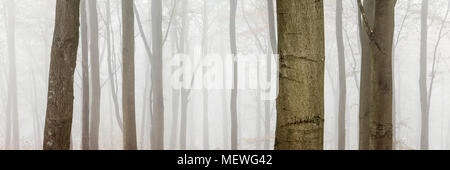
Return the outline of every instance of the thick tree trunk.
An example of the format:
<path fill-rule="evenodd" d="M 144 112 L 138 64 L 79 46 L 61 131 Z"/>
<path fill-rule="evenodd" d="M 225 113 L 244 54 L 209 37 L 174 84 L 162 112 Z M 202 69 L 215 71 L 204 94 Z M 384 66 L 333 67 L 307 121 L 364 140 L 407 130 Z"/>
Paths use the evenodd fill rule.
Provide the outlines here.
<path fill-rule="evenodd" d="M 70 149 L 71 130 L 73 111 L 73 78 L 76 65 L 76 61 L 79 37 L 79 14 L 80 0 L 57 0 L 56 4 L 55 25 L 53 42 L 51 54 L 51 58 L 49 78 L 48 97 L 46 119 L 44 134 L 43 148 L 46 150 L 66 150 Z"/>
<path fill-rule="evenodd" d="M 231 92 L 230 111 L 231 109 L 231 149 L 233 150 L 237 150 L 238 148 L 238 119 L 237 106 L 238 78 L 238 64 L 237 55 L 236 34 L 236 18 L 237 0 L 230 0 L 230 23 L 229 27 L 230 35 L 230 42 L 231 52 L 233 56 L 233 86 Z"/>
<path fill-rule="evenodd" d="M 392 136 L 392 102 L 393 98 L 392 89 L 392 49 L 394 30 L 394 18 L 395 0 L 390 0 L 388 1 L 375 1 L 375 11 L 373 33 L 371 36 L 371 70 L 370 107 L 369 111 L 370 127 L 370 136 L 369 149 L 376 150 L 391 150 L 393 145 Z"/>
<path fill-rule="evenodd" d="M 100 115 L 100 101 L 101 97 L 100 76 L 99 49 L 98 44 L 99 46 L 98 39 L 98 27 L 97 4 L 97 0 L 90 0 L 86 2 L 88 2 L 89 25 L 90 47 L 90 55 L 91 77 L 90 75 L 92 86 L 91 96 L 92 98 L 91 102 L 90 123 L 90 150 L 99 150 L 99 137 Z"/>
<path fill-rule="evenodd" d="M 8 46 L 9 66 L 9 75 L 8 90 L 8 94 L 6 126 L 7 131 L 5 139 L 6 139 L 5 145 L 7 149 L 19 149 L 19 135 L 20 137 L 19 131 L 18 110 L 17 101 L 18 103 L 17 94 L 17 84 L 16 65 L 15 42 L 15 25 L 16 19 L 15 8 L 15 4 L 14 0 L 9 0 L 6 2 L 7 6 L 7 42 Z"/>
<path fill-rule="evenodd" d="M 135 49 L 134 34 L 134 21 L 133 0 L 122 0 L 122 6 L 123 32 L 122 36 L 123 44 L 122 42 L 123 50 L 123 88 L 122 92 L 123 100 L 122 104 L 123 112 L 123 132 L 124 150 L 136 150 L 137 148 L 136 130 L 135 107 L 135 76 L 134 59 Z"/>
<path fill-rule="evenodd" d="M 346 74 L 345 51 L 343 35 L 343 4 L 342 0 L 336 0 L 336 30 L 337 48 L 338 54 L 339 76 L 339 99 L 338 122 L 338 150 L 345 150 L 346 140 L 345 142 L 346 132 L 345 128 L 346 106 L 346 91 L 347 93 L 346 86 Z"/>
<path fill-rule="evenodd" d="M 152 117 L 151 142 L 151 148 L 154 150 L 160 150 L 164 149 L 164 112 L 163 93 L 162 64 L 163 66 L 162 57 L 162 0 L 152 0 L 151 3 L 152 33 L 152 37 L 153 59 L 151 71 L 152 77 L 153 99 L 154 104 L 153 107 Z"/>
<path fill-rule="evenodd" d="M 424 150 L 428 149 L 429 137 L 429 116 L 428 105 L 427 82 L 427 51 L 428 29 L 428 0 L 422 0 L 421 22 L 421 26 L 420 59 L 420 73 L 419 80 L 420 92 L 421 112 L 422 116 L 421 125 L 421 149 Z"/>
<path fill-rule="evenodd" d="M 80 8 L 81 20 L 81 40 L 82 62 L 82 136 L 81 147 L 84 151 L 89 149 L 89 123 L 90 101 L 89 70 L 88 43 L 87 25 L 86 4 L 86 0 L 81 0 Z"/>
<path fill-rule="evenodd" d="M 359 27 L 360 38 L 361 48 L 361 67 L 360 90 L 360 99 L 359 122 L 359 149 L 364 150 L 369 150 L 369 143 L 370 135 L 369 124 L 370 90 L 371 83 L 370 82 L 371 71 L 370 68 L 371 63 L 370 59 L 371 53 L 369 42 L 370 44 L 369 38 L 365 30 L 365 27 L 360 16 Z M 364 0 L 364 7 L 368 21 L 371 28 L 373 25 L 374 18 L 375 0 Z"/>
<path fill-rule="evenodd" d="M 280 62 L 279 95 L 277 101 L 277 124 L 275 145 L 275 149 L 283 150 L 288 149 L 296 149 L 319 150 L 323 149 L 324 109 L 324 27 L 323 0 L 277 0 L 279 46 Z"/>

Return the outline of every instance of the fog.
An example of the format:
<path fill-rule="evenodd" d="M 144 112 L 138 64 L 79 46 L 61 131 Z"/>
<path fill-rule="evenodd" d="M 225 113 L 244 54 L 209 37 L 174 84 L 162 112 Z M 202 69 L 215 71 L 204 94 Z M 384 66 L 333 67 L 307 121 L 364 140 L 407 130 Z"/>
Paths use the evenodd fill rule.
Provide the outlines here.
<path fill-rule="evenodd" d="M 186 149 L 231 149 L 231 130 L 230 103 L 233 74 L 229 58 L 231 54 L 229 26 L 230 20 L 230 2 L 221 0 L 165 0 L 163 4 L 163 71 L 164 117 L 164 149 L 180 149 L 181 109 L 179 73 L 183 71 L 192 77 L 190 82 L 183 82 L 187 90 L 187 109 Z M 55 0 L 0 0 L 0 149 L 38 149 L 42 149 L 47 102 L 50 56 L 55 18 Z M 272 55 L 267 0 L 238 0 L 236 12 L 236 43 L 239 57 L 243 61 L 238 68 L 237 114 L 238 149 L 247 150 L 273 149 L 275 134 L 276 110 L 276 59 L 269 66 L 266 61 Z M 420 39 L 420 14 L 422 0 L 398 0 L 395 11 L 394 62 L 395 102 L 394 143 L 395 149 L 407 150 L 420 148 L 421 117 L 419 91 Z M 122 131 L 119 125 L 122 109 L 122 72 L 121 68 L 122 52 L 122 27 L 121 0 L 97 0 L 101 97 L 100 102 L 99 149 L 114 150 L 123 149 Z M 433 0 L 429 2 L 428 33 L 428 84 L 431 88 L 429 131 L 429 149 L 450 149 L 450 71 L 448 66 L 450 50 L 449 24 L 450 18 L 446 16 L 450 0 Z M 143 40 L 150 41 L 152 36 L 151 0 L 135 0 L 135 100 L 137 139 L 138 149 L 151 149 L 151 97 L 151 69 L 146 44 Z M 343 0 L 344 16 L 343 22 L 347 85 L 346 124 L 346 149 L 358 150 L 359 90 L 361 55 L 358 21 L 358 8 L 355 0 Z M 325 48 L 326 62 L 325 85 L 325 126 L 324 149 L 331 150 L 337 149 L 339 84 L 335 19 L 336 9 L 335 0 L 324 0 L 325 12 Z M 72 136 L 72 149 L 81 150 L 82 108 L 82 59 L 80 46 L 78 52 L 77 65 L 75 73 Z M 11 42 L 7 40 L 10 34 L 15 34 L 14 51 L 16 87 L 12 87 L 11 66 Z M 17 132 L 12 128 L 15 123 L 6 113 L 14 111 L 13 91 L 17 91 Z M 110 3 L 110 22 L 111 50 L 108 56 L 106 3 Z M 197 70 L 199 64 L 208 63 L 214 63 L 205 70 Z M 184 35 L 186 39 L 182 44 L 185 54 L 180 56 L 180 38 Z M 15 8 L 14 21 L 9 20 L 11 7 Z M 187 69 L 180 70 L 179 65 L 182 58 Z M 188 29 L 183 32 L 183 18 L 187 21 Z M 11 33 L 8 28 L 13 21 L 15 27 Z M 271 77 L 261 84 L 260 77 Z M 114 102 L 113 92 L 117 95 L 118 104 Z M 269 86 L 265 91 L 260 88 L 264 85 Z M 187 4 L 185 13 L 182 4 Z M 268 75 L 268 67 L 273 72 Z M 13 135 L 19 136 L 15 142 Z M 19 146 L 14 148 L 14 142 Z M 268 111 L 264 108 L 267 103 Z"/>

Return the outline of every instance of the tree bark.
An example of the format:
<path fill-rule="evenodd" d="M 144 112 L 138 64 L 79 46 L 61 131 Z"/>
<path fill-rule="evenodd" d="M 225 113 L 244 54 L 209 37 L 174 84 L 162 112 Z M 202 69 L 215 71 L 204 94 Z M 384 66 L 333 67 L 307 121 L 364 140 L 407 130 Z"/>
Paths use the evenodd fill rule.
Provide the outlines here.
<path fill-rule="evenodd" d="M 277 0 L 279 47 L 280 60 L 279 95 L 277 101 L 277 124 L 275 144 L 275 149 L 281 150 L 294 149 L 317 150 L 323 149 L 324 109 L 324 28 L 323 0 Z"/>
<path fill-rule="evenodd" d="M 346 74 L 345 51 L 343 35 L 343 4 L 342 0 L 336 0 L 336 30 L 337 48 L 338 54 L 339 76 L 339 99 L 338 122 L 338 150 L 345 150 L 346 140 L 345 142 L 346 132 L 345 128 L 346 106 L 346 97 L 347 93 L 346 86 Z"/>
<path fill-rule="evenodd" d="M 153 59 L 151 71 L 152 77 L 153 100 L 154 104 L 152 115 L 152 119 L 151 140 L 151 148 L 154 150 L 160 150 L 164 149 L 164 112 L 163 93 L 162 64 L 163 66 L 162 57 L 162 0 L 152 0 L 151 3 L 152 8 L 151 12 L 152 24 L 152 43 Z"/>
<path fill-rule="evenodd" d="M 123 50 L 123 86 L 122 95 L 123 100 L 122 104 L 123 112 L 123 124 L 124 132 L 123 136 L 124 150 L 136 150 L 137 148 L 136 130 L 135 107 L 135 76 L 134 57 L 135 51 L 134 28 L 134 21 L 133 0 L 122 0 L 122 8 L 123 32 L 122 36 L 123 44 L 122 46 Z"/>
<path fill-rule="evenodd" d="M 51 53 L 51 58 L 49 78 L 47 109 L 44 135 L 43 148 L 46 150 L 66 150 L 70 149 L 70 141 L 73 112 L 73 82 L 74 72 L 76 65 L 76 61 L 79 37 L 79 14 L 80 0 L 57 0 L 56 4 L 55 25 L 53 43 Z"/>
<path fill-rule="evenodd" d="M 80 8 L 81 26 L 81 40 L 82 62 L 82 142 L 81 140 L 82 146 L 80 147 L 84 150 L 89 150 L 89 127 L 90 97 L 89 74 L 88 47 L 87 21 L 86 8 L 86 0 L 81 0 Z"/>
<path fill-rule="evenodd" d="M 100 115 L 100 101 L 101 97 L 100 76 L 99 50 L 98 35 L 99 31 L 98 30 L 97 2 L 97 0 L 89 0 L 88 3 L 89 30 L 90 42 L 90 55 L 91 77 L 90 75 L 92 86 L 91 96 L 92 98 L 91 102 L 90 123 L 90 150 L 99 150 L 99 137 Z"/>
<path fill-rule="evenodd" d="M 419 79 L 420 93 L 421 111 L 422 115 L 421 126 L 421 149 L 424 150 L 428 149 L 429 137 L 428 130 L 429 132 L 429 116 L 428 105 L 427 82 L 427 51 L 428 29 L 428 0 L 422 0 L 421 19 L 421 31 L 420 54 L 420 74 Z"/>
<path fill-rule="evenodd" d="M 371 63 L 370 58 L 371 54 L 370 43 L 369 37 L 364 29 L 365 28 L 364 24 L 360 16 L 359 28 L 361 47 L 361 67 L 360 90 L 360 99 L 359 122 L 359 149 L 364 150 L 369 150 L 369 138 L 370 140 L 369 126 L 370 88 L 371 85 L 370 80 L 371 72 L 370 67 Z M 370 27 L 373 27 L 374 16 L 375 2 L 374 0 L 364 0 L 364 7 L 369 24 Z"/>

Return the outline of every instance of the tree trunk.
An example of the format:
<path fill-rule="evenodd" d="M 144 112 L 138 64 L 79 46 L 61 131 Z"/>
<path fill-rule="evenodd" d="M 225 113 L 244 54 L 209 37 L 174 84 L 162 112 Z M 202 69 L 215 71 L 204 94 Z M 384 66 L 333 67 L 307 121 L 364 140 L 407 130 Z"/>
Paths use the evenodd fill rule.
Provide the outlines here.
<path fill-rule="evenodd" d="M 187 119 L 188 99 L 188 95 L 190 94 L 188 89 L 184 89 L 183 85 L 180 93 L 181 97 L 181 103 L 180 134 L 180 149 L 182 150 L 186 150 L 187 148 Z M 187 18 L 188 12 L 188 2 L 189 1 L 185 0 L 182 3 L 182 25 L 180 38 L 179 53 L 186 54 L 187 54 L 187 50 L 186 49 L 189 30 L 189 26 L 190 22 L 188 16 Z M 185 76 L 182 76 L 182 82 L 187 81 Z M 180 67 L 183 68 L 184 66 L 184 62 L 183 65 Z"/>
<path fill-rule="evenodd" d="M 419 81 L 420 91 L 421 113 L 422 113 L 421 128 L 421 150 L 428 150 L 429 136 L 428 132 L 429 130 L 429 116 L 428 105 L 427 82 L 427 51 L 428 29 L 428 0 L 422 0 L 421 23 L 421 40 L 420 45 L 420 76 Z"/>
<path fill-rule="evenodd" d="M 371 85 L 370 80 L 371 72 L 370 67 L 371 63 L 370 59 L 371 53 L 369 42 L 370 44 L 369 38 L 364 28 L 364 23 L 362 22 L 360 16 L 359 27 L 360 38 L 361 48 L 361 67 L 360 90 L 360 99 L 359 122 L 359 149 L 364 150 L 369 150 L 369 141 L 370 137 L 369 128 L 369 124 L 370 90 Z M 368 21 L 371 28 L 373 25 L 374 18 L 375 0 L 364 0 L 364 7 Z"/>
<path fill-rule="evenodd" d="M 339 99 L 338 122 L 338 150 L 345 150 L 346 143 L 345 139 L 346 135 L 345 125 L 346 109 L 346 74 L 345 51 L 343 35 L 343 4 L 342 0 L 336 0 L 336 30 L 337 48 L 338 54 L 339 76 Z"/>
<path fill-rule="evenodd" d="M 5 142 L 6 149 L 12 149 L 14 150 L 19 149 L 19 123 L 18 119 L 17 92 L 16 64 L 15 43 L 15 25 L 16 19 L 15 8 L 15 4 L 14 0 L 9 0 L 6 2 L 7 6 L 7 42 L 8 46 L 9 66 L 9 75 L 8 90 L 7 113 L 6 123 L 7 127 L 6 138 L 6 144 Z"/>
<path fill-rule="evenodd" d="M 238 148 L 238 120 L 237 105 L 238 77 L 238 66 L 237 55 L 236 34 L 236 18 L 237 0 L 230 0 L 230 23 L 229 27 L 230 35 L 230 42 L 231 52 L 233 56 L 233 86 L 231 92 L 230 110 L 231 112 L 231 149 L 233 150 L 237 150 Z"/>
<path fill-rule="evenodd" d="M 153 99 L 154 105 L 152 114 L 151 145 L 152 150 L 160 150 L 164 149 L 164 112 L 163 93 L 162 64 L 163 66 L 162 55 L 162 0 L 152 0 L 151 3 L 152 32 L 152 36 L 153 60 L 151 70 L 152 77 Z"/>
<path fill-rule="evenodd" d="M 99 137 L 100 115 L 100 101 L 101 97 L 100 76 L 99 49 L 98 44 L 99 46 L 98 39 L 98 27 L 97 4 L 97 0 L 90 0 L 86 2 L 88 2 L 89 25 L 90 47 L 90 56 L 91 76 L 90 76 L 92 84 L 92 94 L 90 118 L 90 150 L 99 150 Z"/>
<path fill-rule="evenodd" d="M 80 0 L 57 0 L 56 4 L 55 25 L 53 42 L 51 54 L 51 58 L 49 78 L 47 109 L 44 135 L 43 148 L 46 150 L 66 150 L 70 149 L 71 130 L 73 113 L 73 78 L 76 65 L 76 61 L 79 37 L 79 14 Z"/>
<path fill-rule="evenodd" d="M 82 116 L 82 142 L 81 140 L 82 146 L 80 147 L 84 150 L 88 150 L 89 148 L 89 113 L 90 109 L 89 105 L 90 99 L 89 72 L 88 49 L 88 44 L 87 25 L 86 4 L 86 0 L 81 0 L 80 8 L 81 20 L 81 40 L 82 62 Z"/>
<path fill-rule="evenodd" d="M 204 88 L 203 93 L 203 111 L 204 115 L 203 120 L 203 137 L 204 149 L 206 150 L 210 149 L 209 146 L 209 114 L 208 110 L 209 94 L 208 87 L 205 86 L 205 82 L 203 87 Z M 203 1 L 203 14 L 202 27 L 203 25 L 202 32 L 202 56 L 204 60 L 204 61 L 208 59 L 204 58 L 208 55 L 208 12 L 207 14 L 208 7 L 208 1 Z M 204 67 L 203 78 L 205 78 L 207 68 Z"/>
<path fill-rule="evenodd" d="M 394 30 L 394 18 L 395 1 L 392 0 L 388 1 L 375 1 L 375 11 L 373 33 L 370 38 L 371 40 L 370 44 L 371 48 L 371 74 L 370 103 L 369 116 L 370 122 L 369 126 L 370 132 L 370 136 L 369 149 L 374 150 L 391 150 L 393 145 L 392 140 L 392 101 L 393 97 L 392 90 L 392 49 Z"/>
<path fill-rule="evenodd" d="M 121 131 L 123 132 L 123 121 L 120 115 L 119 102 L 117 94 L 116 85 L 117 80 L 116 79 L 116 73 L 115 66 L 113 66 L 115 63 L 115 58 L 113 61 L 113 49 L 110 47 L 113 47 L 111 39 L 112 32 L 111 31 L 111 17 L 110 0 L 107 0 L 106 5 L 106 20 L 105 24 L 106 30 L 107 51 L 108 69 L 109 79 L 111 92 L 111 96 L 113 101 L 114 107 L 114 112 L 116 119 L 116 120 Z"/>
<path fill-rule="evenodd" d="M 123 47 L 123 87 L 122 93 L 123 99 L 122 105 L 123 111 L 123 132 L 124 150 L 136 150 L 137 148 L 136 130 L 135 107 L 135 79 L 134 56 L 135 51 L 134 32 L 134 21 L 133 0 L 122 0 L 122 5 L 123 35 L 122 33 Z"/>
<path fill-rule="evenodd" d="M 279 47 L 280 61 L 279 96 L 277 100 L 277 124 L 275 144 L 275 149 L 284 150 L 291 149 L 319 150 L 323 149 L 324 109 L 324 28 L 323 0 L 277 0 Z"/>

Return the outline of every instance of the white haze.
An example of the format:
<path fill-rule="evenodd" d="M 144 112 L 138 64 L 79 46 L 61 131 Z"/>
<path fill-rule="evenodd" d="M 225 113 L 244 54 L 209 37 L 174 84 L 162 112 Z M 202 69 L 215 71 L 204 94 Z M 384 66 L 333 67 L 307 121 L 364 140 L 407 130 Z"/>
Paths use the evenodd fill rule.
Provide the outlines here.
<path fill-rule="evenodd" d="M 49 64 L 54 22 L 55 0 L 16 0 L 16 52 L 18 107 L 20 131 L 20 149 L 42 149 L 42 134 L 35 134 L 37 127 L 42 132 L 46 108 Z M 420 8 L 421 0 L 398 0 L 396 8 L 396 28 L 394 42 L 399 38 L 395 53 L 395 91 L 397 122 L 395 122 L 395 149 L 420 149 L 420 142 L 419 59 L 420 31 Z M 360 63 L 360 52 L 356 0 L 344 0 L 344 38 L 346 57 L 347 79 L 347 106 L 346 133 L 347 149 L 358 149 L 358 126 Z M 445 36 L 437 49 L 439 61 L 431 99 L 430 126 L 430 149 L 450 149 L 450 75 L 449 71 L 450 37 Z M 325 0 L 325 37 L 326 63 L 325 86 L 325 149 L 337 149 L 337 129 L 338 75 L 335 27 L 335 0 Z M 240 54 L 266 53 L 269 49 L 269 31 L 266 0 L 239 0 L 237 12 L 237 46 Z M 276 112 L 275 101 L 271 101 L 271 132 L 265 136 L 264 127 L 265 116 L 262 108 L 258 113 L 258 101 L 263 108 L 262 101 L 256 97 L 256 90 L 240 90 L 238 95 L 239 133 L 239 149 L 274 149 L 264 147 L 264 141 L 269 140 L 272 147 L 274 140 Z M 114 116 L 114 111 L 109 80 L 105 47 L 105 29 L 104 24 L 106 0 L 98 0 L 100 63 L 100 68 L 102 88 L 99 139 L 100 149 L 122 149 L 122 135 Z M 135 36 L 136 46 L 136 123 L 139 149 L 150 149 L 150 121 L 143 115 L 148 114 L 149 94 L 145 87 L 149 63 L 139 31 L 136 26 Z M 209 123 L 210 149 L 230 149 L 229 90 L 210 90 L 209 95 Z M 208 0 L 208 53 L 225 55 L 231 53 L 229 39 L 229 0 Z M 6 33 L 6 0 L 0 0 L 0 149 L 4 149 L 5 137 L 5 116 L 7 101 L 9 73 Z M 172 89 L 170 59 L 176 54 L 170 32 L 163 53 L 164 69 L 165 149 L 179 149 L 178 138 L 174 145 L 172 141 Z M 203 149 L 203 111 L 202 90 L 194 90 L 189 99 L 187 139 L 188 149 Z M 201 48 L 202 34 L 202 20 L 203 0 L 189 0 L 189 14 L 190 26 L 188 42 L 189 46 L 189 54 L 193 55 Z M 449 0 L 431 0 L 430 5 L 428 51 L 429 63 L 431 65 L 438 32 Z M 73 148 L 80 149 L 81 141 L 81 57 L 79 51 L 74 86 L 74 110 L 72 134 Z M 115 44 L 116 65 L 120 65 L 121 51 L 121 8 L 119 0 L 111 0 L 113 37 Z M 147 38 L 151 38 L 150 0 L 135 0 Z M 167 30 L 171 11 L 175 0 L 164 0 L 163 5 L 163 35 Z M 117 70 L 119 102 L 121 101 L 121 69 Z M 446 24 L 444 32 L 450 31 L 450 25 Z M 399 35 L 402 22 L 407 13 L 406 19 Z M 40 125 L 36 126 L 35 120 L 40 120 Z M 254 75 L 250 75 L 248 79 L 254 80 Z M 406 10 L 410 2 L 410 10 Z"/>

